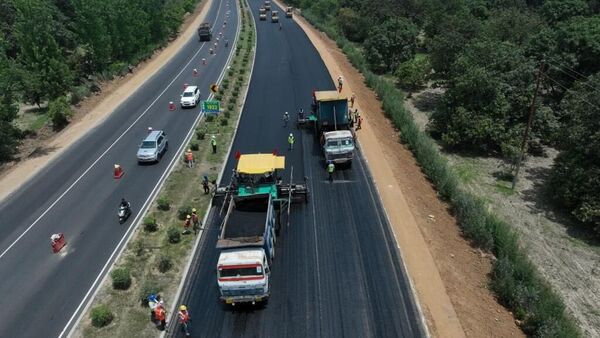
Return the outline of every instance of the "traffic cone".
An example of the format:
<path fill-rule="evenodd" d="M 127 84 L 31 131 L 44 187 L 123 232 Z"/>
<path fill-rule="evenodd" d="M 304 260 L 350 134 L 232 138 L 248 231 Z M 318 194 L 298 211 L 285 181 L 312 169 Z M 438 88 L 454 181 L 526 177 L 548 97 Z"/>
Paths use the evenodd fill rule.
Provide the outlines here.
<path fill-rule="evenodd" d="M 277 156 L 277 150 L 275 149 L 273 149 L 272 154 L 275 156 Z"/>
<path fill-rule="evenodd" d="M 175 104 L 171 101 L 170 103 L 169 101 L 169 111 L 175 111 L 176 109 L 176 108 Z"/>
<path fill-rule="evenodd" d="M 115 164 L 114 167 L 114 173 L 113 177 L 116 179 L 120 179 L 124 174 L 124 170 L 122 168 L 119 164 Z"/>
<path fill-rule="evenodd" d="M 198 76 L 198 73 L 197 69 L 193 69 L 193 76 L 196 77 Z"/>
<path fill-rule="evenodd" d="M 241 156 L 241 155 L 240 151 L 236 151 L 235 156 L 236 159 L 239 160 Z"/>
<path fill-rule="evenodd" d="M 206 65 L 206 60 L 204 57 L 202 60 L 202 64 L 205 65 Z"/>
<path fill-rule="evenodd" d="M 59 234 L 54 234 L 50 236 L 51 242 L 52 253 L 58 253 L 67 243 L 65 237 L 63 233 L 57 233 Z"/>
<path fill-rule="evenodd" d="M 211 48 L 210 47 L 209 52 L 212 56 L 213 52 L 213 49 Z"/>
<path fill-rule="evenodd" d="M 188 86 L 188 83 L 184 83 L 183 87 L 184 91 Z"/>

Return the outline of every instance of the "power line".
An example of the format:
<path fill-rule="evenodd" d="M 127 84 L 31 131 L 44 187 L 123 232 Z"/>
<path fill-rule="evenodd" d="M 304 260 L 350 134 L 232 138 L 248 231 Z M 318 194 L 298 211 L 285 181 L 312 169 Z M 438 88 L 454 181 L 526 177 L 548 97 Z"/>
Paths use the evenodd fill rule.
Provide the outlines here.
<path fill-rule="evenodd" d="M 585 102 L 599 110 L 600 110 L 600 106 L 597 105 L 588 101 L 586 96 L 585 98 L 579 94 L 579 92 L 572 90 L 561 83 L 557 80 L 551 77 L 546 74 L 543 74 L 544 77 L 550 80 L 567 91 L 570 92 L 571 95 L 575 96 Z"/>

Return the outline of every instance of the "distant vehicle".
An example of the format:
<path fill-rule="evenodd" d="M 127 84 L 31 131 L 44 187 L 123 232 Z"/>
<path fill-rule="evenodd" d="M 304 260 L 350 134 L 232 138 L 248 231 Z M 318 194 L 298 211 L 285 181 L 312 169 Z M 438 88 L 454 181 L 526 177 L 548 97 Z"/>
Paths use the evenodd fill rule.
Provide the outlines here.
<path fill-rule="evenodd" d="M 181 96 L 180 104 L 182 108 L 191 107 L 195 107 L 197 106 L 199 101 L 200 101 L 200 96 L 201 94 L 199 88 L 196 86 L 188 86 L 184 91 Z"/>
<path fill-rule="evenodd" d="M 137 154 L 137 159 L 139 163 L 144 162 L 159 162 L 162 157 L 168 148 L 168 142 L 166 134 L 162 131 L 156 130 L 149 133 L 140 145 Z"/>
<path fill-rule="evenodd" d="M 286 10 L 285 14 L 287 18 L 292 18 L 293 16 L 293 7 L 289 7 L 289 5 L 286 9 Z"/>
<path fill-rule="evenodd" d="M 271 20 L 274 24 L 275 23 L 279 22 L 278 11 L 272 11 L 272 15 Z"/>
<path fill-rule="evenodd" d="M 262 6 L 259 10 L 259 20 L 264 21 L 266 21 L 266 9 L 263 7 Z"/>
<path fill-rule="evenodd" d="M 350 125 L 351 123 L 348 108 L 348 101 L 347 97 L 342 95 L 335 91 L 318 91 L 314 92 L 311 116 L 298 118 L 298 126 L 309 124 L 314 124 L 317 137 L 319 135 L 326 164 L 330 161 L 336 164 L 346 164 L 350 167 L 354 157 L 355 147 L 354 141 L 355 137 L 354 132 Z"/>
<path fill-rule="evenodd" d="M 267 0 L 266 0 L 264 4 L 264 8 L 268 11 L 271 10 L 271 1 Z"/>
<path fill-rule="evenodd" d="M 199 37 L 199 41 L 210 41 L 212 38 L 212 31 L 210 25 L 210 23 L 201 23 L 197 31 Z"/>

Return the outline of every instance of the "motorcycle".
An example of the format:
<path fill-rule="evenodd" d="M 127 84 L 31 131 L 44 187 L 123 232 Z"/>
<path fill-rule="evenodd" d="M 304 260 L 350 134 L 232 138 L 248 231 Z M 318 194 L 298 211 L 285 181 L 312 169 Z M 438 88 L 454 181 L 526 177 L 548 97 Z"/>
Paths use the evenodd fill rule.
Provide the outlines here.
<path fill-rule="evenodd" d="M 120 205 L 118 211 L 119 223 L 122 224 L 130 217 L 131 213 L 130 205 L 129 204 L 126 206 Z"/>

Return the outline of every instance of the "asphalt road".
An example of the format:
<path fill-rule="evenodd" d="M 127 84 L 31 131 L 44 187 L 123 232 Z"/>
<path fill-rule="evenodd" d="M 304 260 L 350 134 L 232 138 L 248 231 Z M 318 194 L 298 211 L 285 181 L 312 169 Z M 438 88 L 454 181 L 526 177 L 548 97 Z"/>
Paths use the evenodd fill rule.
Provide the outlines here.
<path fill-rule="evenodd" d="M 200 108 L 169 112 L 168 101 L 178 102 L 184 83 L 199 85 L 203 94 L 201 99 L 206 99 L 210 84 L 217 81 L 227 60 L 230 48 L 225 49 L 221 43 L 216 55 L 209 55 L 210 44 L 200 43 L 195 35 L 177 55 L 151 78 L 99 126 L 90 131 L 23 187 L 0 203 L 0 294 L 2 299 L 0 309 L 0 337 L 58 337 L 71 319 L 75 317 L 80 306 L 105 271 L 104 266 L 114 258 L 111 254 L 123 245 L 121 239 L 129 233 L 137 217 L 174 157 L 182 158 L 178 151 L 190 129 L 200 114 Z M 146 134 L 148 126 L 167 132 L 170 148 L 159 164 L 138 166 L 135 156 L 139 144 Z M 207 17 L 209 22 L 214 22 L 214 37 L 222 28 L 227 39 L 233 43 L 237 29 L 237 12 L 235 0 L 216 0 Z M 119 225 L 116 213 L 121 196 L 127 198 L 131 203 L 134 213 L 125 224 Z M 65 233 L 68 243 L 61 254 L 53 255 L 50 249 L 50 235 L 57 232 Z M 113 180 L 112 173 L 114 163 L 118 163 L 126 170 L 122 180 Z M 200 77 L 193 77 L 193 68 L 199 69 Z M 209 61 L 205 66 L 200 63 L 204 57 Z M 227 26 L 223 28 L 223 20 L 227 20 Z"/>
<path fill-rule="evenodd" d="M 219 304 L 215 271 L 218 254 L 215 245 L 221 220 L 216 206 L 209 216 L 200 246 L 195 255 L 191 273 L 184 288 L 181 302 L 187 305 L 192 317 L 191 330 L 193 337 L 418 337 L 424 335 L 393 235 L 360 152 L 351 169 L 336 171 L 333 185 L 327 181 L 320 150 L 313 133 L 297 130 L 293 124 L 283 128 L 283 111 L 290 111 L 293 120 L 299 107 L 309 110 L 312 90 L 334 89 L 334 84 L 317 52 L 301 29 L 280 12 L 283 30 L 269 21 L 258 21 L 258 8 L 263 0 L 251 0 L 252 13 L 256 18 L 258 36 L 256 61 L 248 95 L 232 151 L 244 153 L 270 153 L 275 149 L 286 156 L 286 170 L 282 176 L 287 179 L 293 166 L 294 181 L 301 181 L 303 176 L 308 176 L 311 196 L 307 204 L 293 206 L 290 227 L 284 229 L 276 244 L 276 256 L 272 269 L 270 302 L 265 308 L 244 307 L 233 310 Z M 291 152 L 287 150 L 287 136 L 291 131 L 296 137 L 296 147 Z M 232 154 L 227 163 L 225 173 L 229 173 L 237 163 Z M 170 330 L 175 335 L 183 335 L 177 330 Z"/>

